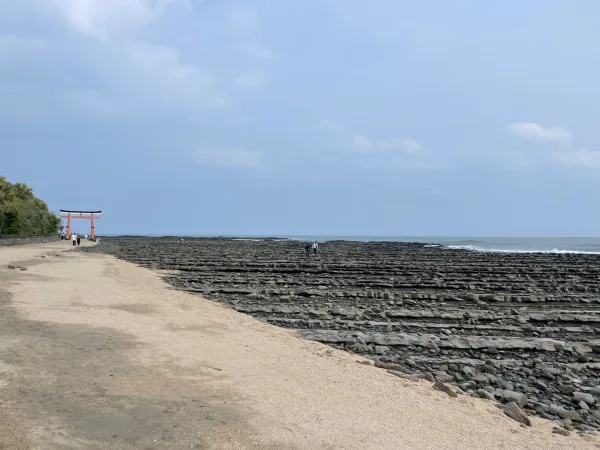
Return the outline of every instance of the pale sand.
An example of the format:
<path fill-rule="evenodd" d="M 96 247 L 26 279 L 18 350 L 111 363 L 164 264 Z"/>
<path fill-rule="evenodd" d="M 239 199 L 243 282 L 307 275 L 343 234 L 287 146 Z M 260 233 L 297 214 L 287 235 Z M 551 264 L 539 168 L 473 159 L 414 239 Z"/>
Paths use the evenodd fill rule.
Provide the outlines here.
<path fill-rule="evenodd" d="M 279 449 L 481 449 L 584 449 L 600 448 L 596 440 L 576 436 L 564 437 L 551 433 L 552 423 L 535 418 L 533 428 L 524 428 L 504 415 L 493 403 L 464 396 L 454 399 L 432 389 L 431 383 L 405 381 L 374 367 L 358 364 L 357 357 L 314 342 L 303 341 L 291 332 L 268 325 L 197 296 L 169 289 L 157 273 L 107 256 L 78 253 L 66 253 L 41 259 L 34 256 L 69 247 L 64 243 L 0 248 L 0 273 L 8 280 L 14 306 L 21 317 L 63 326 L 85 325 L 92 332 L 96 329 L 133 337 L 140 344 L 126 353 L 126 358 L 143 369 L 136 378 L 124 376 L 119 383 L 108 384 L 108 395 L 119 395 L 141 403 L 149 396 L 187 398 L 192 395 L 200 396 L 211 405 L 226 404 L 230 420 L 223 419 L 220 426 L 206 429 L 208 446 L 200 448 Z M 6 270 L 7 262 L 29 260 L 27 272 Z M 181 439 L 196 432 L 188 426 L 181 430 Z M 37 443 L 46 442 L 38 426 Z M 77 434 L 77 427 L 67 432 Z M 115 444 L 105 448 L 120 448 Z"/>

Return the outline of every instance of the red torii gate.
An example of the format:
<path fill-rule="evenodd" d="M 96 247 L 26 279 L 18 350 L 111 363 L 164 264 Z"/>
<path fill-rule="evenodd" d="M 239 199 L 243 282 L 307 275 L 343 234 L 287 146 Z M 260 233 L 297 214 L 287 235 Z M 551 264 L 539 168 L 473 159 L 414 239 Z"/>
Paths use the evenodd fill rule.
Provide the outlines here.
<path fill-rule="evenodd" d="M 101 211 L 76 211 L 66 210 L 60 209 L 62 219 L 67 219 L 66 232 L 65 234 L 67 239 L 71 239 L 71 219 L 85 219 L 90 220 L 91 231 L 90 232 L 90 236 L 93 240 L 95 236 L 95 227 L 94 220 L 100 218 Z"/>

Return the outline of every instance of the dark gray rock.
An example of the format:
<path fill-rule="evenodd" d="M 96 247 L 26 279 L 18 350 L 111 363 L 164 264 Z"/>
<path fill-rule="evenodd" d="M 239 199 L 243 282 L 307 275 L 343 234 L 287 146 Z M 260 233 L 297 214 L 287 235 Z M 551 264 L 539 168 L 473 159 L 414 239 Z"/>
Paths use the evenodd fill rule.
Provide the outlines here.
<path fill-rule="evenodd" d="M 437 381 L 433 384 L 433 388 L 442 392 L 444 392 L 451 397 L 457 397 L 457 394 L 450 387 L 443 383 L 441 382 Z"/>
<path fill-rule="evenodd" d="M 571 395 L 578 389 L 572 385 L 568 384 L 559 384 L 557 387 L 560 392 L 566 395 Z"/>
<path fill-rule="evenodd" d="M 480 389 L 478 390 L 477 391 L 477 395 L 482 398 L 489 399 L 487 400 L 495 401 L 495 398 L 493 394 L 489 392 L 484 389 Z"/>
<path fill-rule="evenodd" d="M 442 383 L 446 383 L 454 381 L 455 377 L 449 374 L 444 371 L 438 371 L 434 373 L 435 377 L 436 380 Z"/>
<path fill-rule="evenodd" d="M 570 435 L 570 431 L 563 428 L 555 427 L 554 426 L 551 433 L 563 435 L 564 436 L 568 436 Z"/>
<path fill-rule="evenodd" d="M 476 372 L 472 367 L 468 366 L 463 366 L 461 370 L 462 373 L 466 376 L 470 378 L 472 378 L 476 373 Z"/>
<path fill-rule="evenodd" d="M 500 395 L 502 401 L 506 403 L 515 402 L 518 406 L 522 408 L 526 404 L 528 400 L 527 395 L 513 391 L 508 390 L 504 390 Z"/>
<path fill-rule="evenodd" d="M 400 371 L 401 372 L 406 372 L 406 368 L 404 366 L 397 364 L 388 363 L 377 360 L 374 361 L 374 366 L 380 368 L 388 370 Z"/>
<path fill-rule="evenodd" d="M 573 398 L 576 402 L 580 402 L 582 401 L 586 403 L 586 404 L 590 406 L 594 405 L 596 401 L 593 395 L 585 393 L 579 392 L 574 392 L 573 394 Z"/>
<path fill-rule="evenodd" d="M 375 354 L 378 355 L 384 355 L 388 353 L 389 349 L 389 347 L 388 346 L 376 345 L 375 348 Z"/>
<path fill-rule="evenodd" d="M 511 402 L 503 406 L 503 411 L 506 415 L 514 420 L 527 426 L 531 426 L 532 424 L 530 419 L 526 413 L 514 402 Z"/>
<path fill-rule="evenodd" d="M 46 236 L 22 237 L 0 237 L 0 247 L 3 246 L 24 245 L 46 243 L 58 241 L 60 240 L 58 233 L 54 233 Z"/>
<path fill-rule="evenodd" d="M 464 391 L 469 391 L 475 388 L 478 385 L 473 381 L 466 381 L 468 382 L 460 383 L 459 385 L 460 389 Z"/>
<path fill-rule="evenodd" d="M 274 240 L 240 241 L 228 239 L 186 239 L 183 247 L 172 238 L 107 238 L 88 251 L 108 253 L 144 267 L 178 271 L 166 279 L 174 288 L 205 295 L 267 323 L 295 330 L 304 337 L 380 360 L 397 372 L 447 383 L 456 383 L 462 391 L 485 398 L 494 398 L 493 388 L 498 388 L 497 401 L 522 403 L 521 397 L 501 396 L 505 389 L 530 398 L 521 409 L 552 420 L 573 420 L 577 425 L 599 426 L 600 370 L 600 307 L 600 282 L 595 269 L 600 266 L 600 255 L 498 254 L 426 247 L 416 244 L 392 242 L 364 243 L 341 241 L 323 243 L 321 255 L 306 260 L 299 242 Z M 575 391 L 593 396 L 595 403 L 573 398 Z"/>
<path fill-rule="evenodd" d="M 389 373 L 395 376 L 414 382 L 419 382 L 420 378 L 416 375 L 408 374 L 392 370 L 388 370 Z"/>
<path fill-rule="evenodd" d="M 580 421 L 580 416 L 578 412 L 571 410 L 561 409 L 558 414 L 560 418 L 564 419 L 568 419 L 576 421 Z"/>
<path fill-rule="evenodd" d="M 572 346 L 574 352 L 580 355 L 587 355 L 587 354 L 592 352 L 592 348 L 591 347 L 581 343 L 577 343 Z"/>

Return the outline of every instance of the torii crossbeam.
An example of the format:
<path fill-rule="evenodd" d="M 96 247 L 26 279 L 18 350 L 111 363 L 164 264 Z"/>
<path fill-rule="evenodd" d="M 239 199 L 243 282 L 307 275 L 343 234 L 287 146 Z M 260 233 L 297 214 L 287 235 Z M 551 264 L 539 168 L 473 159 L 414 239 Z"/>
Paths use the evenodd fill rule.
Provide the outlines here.
<path fill-rule="evenodd" d="M 71 238 L 71 219 L 83 219 L 90 220 L 90 228 L 91 226 L 90 235 L 91 239 L 95 239 L 95 225 L 94 220 L 100 218 L 101 211 L 80 211 L 66 210 L 60 209 L 62 219 L 67 219 L 66 232 L 66 238 L 69 239 Z"/>

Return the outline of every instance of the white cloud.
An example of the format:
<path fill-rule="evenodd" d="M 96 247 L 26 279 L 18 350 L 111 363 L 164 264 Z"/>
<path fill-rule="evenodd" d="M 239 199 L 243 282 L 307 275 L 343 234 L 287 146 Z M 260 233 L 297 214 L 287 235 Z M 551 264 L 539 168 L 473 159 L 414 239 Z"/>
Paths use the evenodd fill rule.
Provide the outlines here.
<path fill-rule="evenodd" d="M 350 130 L 338 123 L 324 118 L 317 126 L 320 129 L 328 131 L 337 135 L 343 138 L 339 142 L 345 142 L 347 147 L 349 141 L 350 143 L 348 150 L 357 153 L 375 153 L 376 149 L 385 150 L 397 149 L 407 153 L 420 153 L 424 148 L 417 140 L 407 137 L 395 138 L 388 140 L 383 140 L 374 144 L 370 138 L 362 134 L 356 133 Z"/>
<path fill-rule="evenodd" d="M 364 136 L 363 135 L 355 134 L 353 137 L 353 144 L 356 151 L 361 152 L 367 152 L 372 149 L 372 144 L 370 140 Z"/>
<path fill-rule="evenodd" d="M 264 158 L 264 154 L 260 152 L 252 151 L 245 148 L 235 147 L 218 149 L 210 148 L 199 149 L 192 154 L 192 158 L 197 164 L 212 166 L 237 167 L 244 167 L 248 168 L 260 166 Z"/>
<path fill-rule="evenodd" d="M 552 152 L 550 158 L 556 162 L 566 167 L 573 168 L 600 168 L 600 152 L 582 148 L 574 151 Z"/>
<path fill-rule="evenodd" d="M 21 36 L 0 36 L 0 66 L 14 74 L 44 71 L 43 82 L 32 86 L 31 77 L 11 77 L 2 88 L 9 91 L 36 92 L 37 99 L 36 118 L 43 110 L 73 114 L 74 110 L 86 117 L 96 112 L 104 118 L 129 119 L 137 121 L 181 113 L 191 121 L 198 121 L 197 110 L 235 104 L 236 87 L 254 88 L 268 84 L 272 78 L 271 70 L 277 54 L 259 41 L 260 23 L 256 14 L 225 7 L 194 11 L 190 0 L 21 0 L 10 5 L 3 18 L 35 17 L 42 26 L 38 31 L 40 39 L 26 39 Z M 180 39 L 172 31 L 173 26 L 184 27 L 186 39 Z M 198 46 L 195 42 L 210 42 L 210 46 Z M 90 107 L 89 114 L 82 111 L 86 104 Z M 21 114 L 27 114 L 28 108 L 20 108 Z M 170 15 L 164 15 L 168 8 Z"/>
<path fill-rule="evenodd" d="M 506 127 L 506 130 L 511 134 L 516 137 L 534 142 L 558 143 L 562 145 L 563 150 L 557 151 L 553 151 L 544 155 L 537 155 L 537 158 L 544 158 L 569 168 L 600 168 L 600 152 L 596 151 L 592 151 L 584 148 L 574 149 L 571 146 L 572 135 L 568 129 L 561 127 L 544 127 L 535 123 L 525 122 L 523 123 L 515 123 Z M 527 158 L 518 152 L 512 152 L 511 159 L 522 160 L 524 164 L 520 164 L 515 160 L 515 166 L 527 167 Z"/>
<path fill-rule="evenodd" d="M 411 138 L 395 138 L 387 141 L 381 141 L 379 144 L 380 148 L 384 150 L 393 149 L 398 149 L 408 153 L 417 152 L 423 150 L 422 144 Z"/>
<path fill-rule="evenodd" d="M 222 97 L 217 91 L 212 74 L 198 66 L 183 61 L 179 50 L 165 45 L 144 43 L 136 38 L 137 33 L 157 20 L 170 4 L 188 5 L 186 0 L 45 0 L 47 4 L 55 6 L 61 14 L 66 25 L 80 33 L 103 41 L 118 38 L 114 46 L 101 48 L 100 56 L 109 58 L 103 71 L 110 76 L 111 81 L 121 85 L 131 92 L 138 92 L 146 97 L 169 103 L 190 106 L 220 106 L 223 102 Z"/>
<path fill-rule="evenodd" d="M 120 82 L 125 83 L 130 89 L 138 91 L 145 96 L 153 97 L 166 103 L 195 107 L 206 106 L 216 107 L 225 104 L 214 76 L 207 71 L 194 65 L 182 62 L 180 53 L 172 48 L 160 45 L 150 45 L 139 42 L 133 42 L 124 48 L 123 52 L 130 66 L 129 72 L 119 72 L 117 76 Z"/>
<path fill-rule="evenodd" d="M 43 0 L 47 6 L 55 8 L 70 27 L 81 33 L 100 40 L 105 41 L 114 37 L 126 35 L 134 36 L 143 28 L 158 18 L 170 4 L 179 3 L 188 5 L 190 4 L 185 0 L 69 0 Z"/>
<path fill-rule="evenodd" d="M 561 127 L 545 127 L 535 123 L 529 122 L 523 122 L 519 123 L 514 123 L 506 127 L 506 130 L 513 136 L 525 140 L 536 142 L 556 142 L 566 144 L 570 143 L 571 134 L 568 129 Z"/>
<path fill-rule="evenodd" d="M 316 126 L 320 129 L 330 132 L 339 137 L 340 145 L 343 145 L 346 152 L 355 153 L 368 153 L 375 156 L 380 154 L 389 161 L 390 153 L 379 152 L 376 150 L 400 150 L 404 153 L 410 153 L 419 154 L 424 148 L 417 140 L 407 137 L 395 138 L 374 143 L 369 137 L 359 133 L 356 133 L 344 126 L 338 123 L 328 119 L 324 119 Z"/>

